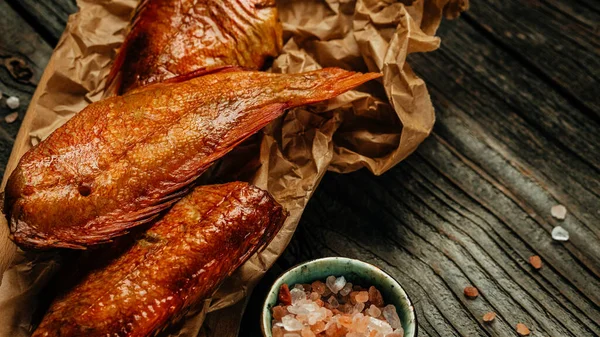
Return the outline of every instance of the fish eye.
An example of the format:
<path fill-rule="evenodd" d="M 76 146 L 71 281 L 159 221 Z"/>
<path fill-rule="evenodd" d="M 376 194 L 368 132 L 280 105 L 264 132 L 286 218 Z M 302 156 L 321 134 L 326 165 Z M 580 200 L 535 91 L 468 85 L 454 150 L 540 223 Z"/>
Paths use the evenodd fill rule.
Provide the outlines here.
<path fill-rule="evenodd" d="M 78 186 L 78 191 L 80 195 L 85 197 L 90 195 L 92 191 L 90 186 L 86 184 L 83 183 Z"/>

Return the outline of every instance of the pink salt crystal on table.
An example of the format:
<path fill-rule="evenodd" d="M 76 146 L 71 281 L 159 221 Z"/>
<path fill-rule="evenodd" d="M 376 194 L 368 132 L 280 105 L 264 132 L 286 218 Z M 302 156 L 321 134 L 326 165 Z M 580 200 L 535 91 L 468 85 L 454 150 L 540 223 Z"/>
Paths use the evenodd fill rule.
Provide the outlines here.
<path fill-rule="evenodd" d="M 565 206 L 559 204 L 551 207 L 551 215 L 556 218 L 560 220 L 564 220 L 566 216 L 567 212 L 567 210 Z"/>

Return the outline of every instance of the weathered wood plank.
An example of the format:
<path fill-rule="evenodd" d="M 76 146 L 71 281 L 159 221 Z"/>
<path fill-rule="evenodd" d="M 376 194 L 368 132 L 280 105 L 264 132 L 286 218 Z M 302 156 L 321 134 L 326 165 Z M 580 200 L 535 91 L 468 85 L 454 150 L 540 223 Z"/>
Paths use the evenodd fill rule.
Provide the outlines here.
<path fill-rule="evenodd" d="M 54 0 L 48 1 L 26 0 L 6 0 L 38 31 L 38 33 L 42 36 L 53 46 L 57 43 L 64 30 L 69 15 L 75 13 L 77 10 L 76 0 Z"/>
<path fill-rule="evenodd" d="M 380 265 L 399 280 L 416 301 L 421 335 L 433 336 L 511 336 L 518 322 L 525 322 L 537 336 L 600 336 L 600 262 L 599 176 L 599 124 L 586 112 L 581 110 L 542 76 L 464 21 L 457 21 L 442 26 L 440 33 L 444 42 L 440 51 L 410 58 L 415 70 L 428 83 L 438 118 L 434 134 L 408 159 L 380 178 L 363 171 L 347 175 L 327 174 L 305 212 L 301 224 L 290 245 L 278 263 L 282 270 L 307 259 L 331 255 L 355 257 Z M 553 242 L 550 235 L 552 227 L 560 223 L 571 232 L 571 240 L 566 243 Z M 563 203 L 570 210 L 567 219 L 561 223 L 550 216 L 550 206 Z M 482 296 L 474 302 L 461 296 L 463 287 L 472 284 L 480 288 Z M 247 312 L 259 311 L 266 285 L 260 284 Z M 531 255 L 541 255 L 545 266 L 536 272 L 527 261 Z M 492 324 L 482 324 L 481 317 L 487 311 L 496 311 L 499 318 Z M 258 337 L 257 323 L 247 318 L 242 329 Z"/>
<path fill-rule="evenodd" d="M 597 84 L 600 76 L 600 31 L 598 27 L 600 20 L 600 14 L 570 1 L 555 0 L 539 1 L 492 0 L 490 1 L 474 1 L 465 17 L 470 19 L 471 23 L 487 32 L 489 37 L 506 49 L 545 79 L 561 88 L 561 92 L 589 114 L 594 115 L 596 120 L 600 119 L 600 88 Z"/>
<path fill-rule="evenodd" d="M 4 1 L 0 1 L 0 13 L 4 14 L 0 24 L 0 63 L 0 90 L 4 95 L 0 105 L 0 175 L 4 175 L 4 169 L 12 148 L 13 143 L 32 95 L 52 52 L 52 48 Z M 13 123 L 5 123 L 4 117 L 14 111 L 5 106 L 7 96 L 17 96 L 20 100 L 20 107 L 16 110 L 19 114 L 19 118 Z"/>

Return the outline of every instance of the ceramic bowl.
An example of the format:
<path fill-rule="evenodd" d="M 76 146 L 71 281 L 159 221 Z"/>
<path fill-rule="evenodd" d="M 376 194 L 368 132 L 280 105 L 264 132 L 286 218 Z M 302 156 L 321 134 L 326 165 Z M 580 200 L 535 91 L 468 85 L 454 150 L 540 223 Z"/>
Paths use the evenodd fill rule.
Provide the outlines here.
<path fill-rule="evenodd" d="M 417 320 L 413 305 L 407 294 L 397 281 L 388 274 L 377 267 L 368 263 L 353 259 L 341 257 L 327 257 L 306 262 L 296 266 L 283 273 L 274 283 L 267 296 L 263 305 L 261 317 L 261 328 L 264 337 L 272 337 L 271 328 L 272 317 L 271 312 L 272 307 L 277 305 L 278 292 L 281 285 L 286 283 L 290 286 L 299 283 L 311 283 L 316 280 L 324 281 L 328 276 L 333 275 L 337 277 L 344 276 L 348 282 L 365 286 L 374 286 L 380 290 L 385 303 L 395 305 L 403 327 L 405 337 L 417 337 Z"/>

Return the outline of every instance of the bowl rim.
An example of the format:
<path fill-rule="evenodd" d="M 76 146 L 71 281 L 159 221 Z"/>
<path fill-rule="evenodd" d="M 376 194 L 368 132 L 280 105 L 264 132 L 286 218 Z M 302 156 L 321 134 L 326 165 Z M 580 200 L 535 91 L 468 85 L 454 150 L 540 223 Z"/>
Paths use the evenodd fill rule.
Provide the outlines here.
<path fill-rule="evenodd" d="M 418 320 L 414 304 L 409 295 L 398 281 L 387 272 L 375 265 L 364 261 L 352 258 L 336 256 L 331 256 L 329 257 L 324 257 L 310 260 L 294 265 L 286 270 L 273 282 L 266 295 L 261 309 L 260 320 L 261 331 L 264 337 L 268 336 L 266 332 L 265 312 L 268 308 L 268 304 L 267 302 L 276 284 L 280 283 L 284 277 L 294 270 L 299 269 L 306 265 L 319 262 L 336 261 L 342 262 L 347 261 L 355 262 L 362 265 L 367 268 L 374 270 L 390 280 L 397 286 L 400 293 L 407 301 L 414 327 L 414 334 L 411 336 L 406 335 L 405 337 L 418 337 Z"/>

